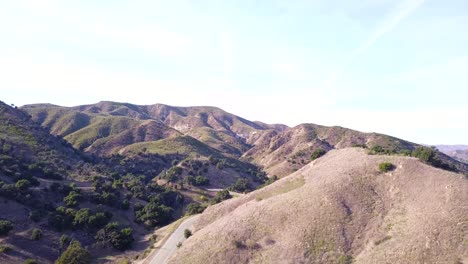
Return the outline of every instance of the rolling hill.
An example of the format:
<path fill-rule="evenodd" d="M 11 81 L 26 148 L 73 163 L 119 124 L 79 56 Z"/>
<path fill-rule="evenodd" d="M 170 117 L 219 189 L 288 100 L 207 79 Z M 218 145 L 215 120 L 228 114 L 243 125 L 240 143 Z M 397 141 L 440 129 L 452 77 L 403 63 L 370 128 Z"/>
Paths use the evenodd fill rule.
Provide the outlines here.
<path fill-rule="evenodd" d="M 414 158 L 398 156 L 367 155 L 364 149 L 348 148 L 339 150 L 333 150 L 294 173 L 264 188 L 208 208 L 200 217 L 194 228 L 194 235 L 184 242 L 169 262 L 174 263 L 402 263 L 460 263 L 467 260 L 466 225 L 468 184 L 466 177 L 429 166 Z M 395 166 L 393 171 L 379 172 L 379 163 L 390 162 Z"/>
<path fill-rule="evenodd" d="M 293 127 L 250 121 L 214 107 L 176 107 L 158 104 L 145 106 L 104 101 L 97 104 L 69 107 L 46 104 L 29 105 L 17 109 L 1 103 L 0 112 L 0 210 L 7 212 L 0 220 L 15 224 L 7 237 L 0 237 L 0 248 L 10 248 L 9 254 L 0 253 L 1 263 L 15 263 L 31 256 L 47 264 L 55 260 L 66 247 L 60 246 L 61 236 L 66 235 L 82 243 L 96 262 L 106 262 L 100 258 L 107 256 L 111 258 L 145 256 L 140 252 L 152 243 L 148 235 L 152 229 L 169 223 L 187 213 L 192 214 L 208 209 L 201 217 L 196 234 L 181 248 L 173 261 L 192 261 L 196 263 L 227 260 L 237 263 L 273 262 L 277 259 L 285 259 L 287 263 L 348 263 L 353 259 L 368 263 L 371 258 L 382 259 L 388 253 L 393 262 L 410 261 L 456 260 L 466 254 L 454 245 L 461 239 L 454 235 L 458 227 L 451 226 L 459 217 L 458 201 L 465 201 L 464 191 L 468 165 L 431 148 L 382 134 L 361 132 L 341 127 L 329 127 L 312 124 L 303 124 Z M 448 233 L 433 234 L 445 244 L 428 244 L 436 250 L 429 252 L 420 247 L 422 239 L 413 232 L 429 233 L 422 226 L 435 227 L 436 223 L 447 227 Z M 251 194 L 215 205 L 225 199 L 206 188 L 225 189 L 243 193 L 262 188 Z M 397 165 L 396 171 L 384 174 L 378 172 L 378 162 L 389 161 Z M 410 253 L 392 243 L 410 244 L 405 232 L 413 236 L 416 249 Z M 35 229 L 40 229 L 47 241 L 36 248 L 39 242 L 31 238 Z M 453 220 L 436 214 L 433 206 L 454 212 Z M 434 197 L 429 197 L 429 189 L 449 185 L 443 204 L 441 192 L 434 189 Z M 227 231 L 223 237 L 216 236 L 224 227 Z M 207 248 L 214 240 L 220 242 L 211 249 Z M 212 254 L 213 258 L 207 260 L 203 252 Z M 432 205 L 425 204 L 419 194 Z M 420 217 L 415 218 L 412 209 Z M 204 251 L 193 251 L 199 247 Z"/>
<path fill-rule="evenodd" d="M 71 142 L 76 147 L 92 153 L 98 152 L 104 154 L 110 154 L 123 147 L 132 143 L 152 141 L 167 138 L 182 133 L 195 138 L 215 149 L 227 154 L 238 157 L 251 147 L 247 142 L 250 137 L 257 132 L 270 129 L 285 129 L 287 126 L 277 125 L 268 125 L 249 121 L 214 107 L 176 107 L 159 104 L 143 106 L 111 102 L 101 102 L 96 104 L 74 107 L 61 107 L 47 104 L 29 105 L 23 107 L 33 118 L 53 134 L 62 136 Z M 92 146 L 95 141 L 99 141 L 97 146 Z M 117 135 L 120 139 L 113 140 Z M 106 148 L 106 143 L 112 146 Z M 107 143 L 110 139 L 114 143 Z M 123 142 L 120 145 L 114 142 Z M 145 129 L 145 125 L 151 127 Z"/>
<path fill-rule="evenodd" d="M 201 210 L 209 204 L 216 193 L 204 191 L 205 188 L 225 188 L 235 184 L 237 179 L 244 179 L 245 191 L 262 184 L 267 179 L 255 165 L 225 156 L 218 151 L 191 137 L 187 136 L 154 120 L 139 120 L 128 117 L 88 116 L 83 113 L 66 111 L 50 105 L 44 107 L 53 109 L 50 116 L 39 113 L 36 117 L 43 117 L 43 122 L 50 125 L 42 127 L 23 111 L 0 102 L 0 213 L 0 263 L 21 263 L 26 259 L 33 259 L 41 263 L 53 263 L 67 248 L 72 240 L 78 241 L 90 252 L 92 261 L 105 262 L 119 261 L 126 257 L 133 259 L 151 244 L 149 233 L 153 228 L 165 225 L 181 217 L 189 210 L 191 203 L 195 202 Z M 147 147 L 149 151 L 143 151 L 134 145 L 144 143 L 155 143 L 160 145 Z M 120 150 L 128 146 L 124 156 L 114 151 L 109 156 L 105 150 Z M 124 141 L 124 135 L 132 132 L 136 140 Z M 50 134 L 47 130 L 56 131 L 57 135 Z M 62 138 L 67 133 L 72 136 Z M 94 138 L 95 133 L 101 137 Z M 140 143 L 131 144 L 142 139 Z"/>
<path fill-rule="evenodd" d="M 254 163 L 262 167 L 268 174 L 283 177 L 301 168 L 310 161 L 311 154 L 318 149 L 328 150 L 357 146 L 371 149 L 379 146 L 384 152 L 397 153 L 408 155 L 417 148 L 418 144 L 378 133 L 365 133 L 337 126 L 329 127 L 312 124 L 302 124 L 291 128 L 281 124 L 271 125 L 260 122 L 254 122 L 226 112 L 216 107 L 177 107 L 160 104 L 150 105 L 137 105 L 104 101 L 96 104 L 73 107 L 61 107 L 47 104 L 29 105 L 23 107 L 33 118 L 53 134 L 62 136 L 75 147 L 84 151 L 101 155 L 110 155 L 114 153 L 131 153 L 137 151 L 153 151 L 160 146 L 167 150 L 174 143 L 174 149 L 189 150 L 211 150 L 212 155 L 221 155 Z M 458 161 L 438 151 L 437 156 L 448 167 L 464 173 L 468 173 L 468 165 Z M 182 140 L 181 135 L 192 137 L 197 140 Z M 189 145 L 181 146 L 182 141 Z M 202 156 L 210 156 L 206 153 Z"/>

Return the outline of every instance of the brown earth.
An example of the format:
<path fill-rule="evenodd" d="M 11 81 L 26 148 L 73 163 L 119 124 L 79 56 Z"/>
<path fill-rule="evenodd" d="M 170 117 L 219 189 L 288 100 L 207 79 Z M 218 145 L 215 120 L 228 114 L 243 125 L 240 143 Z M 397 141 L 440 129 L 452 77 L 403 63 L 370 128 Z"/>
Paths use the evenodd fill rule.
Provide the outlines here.
<path fill-rule="evenodd" d="M 350 263 L 426 263 L 460 263 L 468 261 L 467 235 L 468 195 L 468 183 L 465 176 L 434 168 L 413 158 L 397 156 L 368 156 L 363 149 L 349 148 L 340 150 L 333 150 L 323 157 L 307 165 L 295 173 L 252 193 L 208 208 L 201 216 L 193 236 L 188 239 L 171 259 L 170 263 Z M 381 162 L 391 162 L 397 167 L 394 171 L 383 173 L 378 169 Z"/>

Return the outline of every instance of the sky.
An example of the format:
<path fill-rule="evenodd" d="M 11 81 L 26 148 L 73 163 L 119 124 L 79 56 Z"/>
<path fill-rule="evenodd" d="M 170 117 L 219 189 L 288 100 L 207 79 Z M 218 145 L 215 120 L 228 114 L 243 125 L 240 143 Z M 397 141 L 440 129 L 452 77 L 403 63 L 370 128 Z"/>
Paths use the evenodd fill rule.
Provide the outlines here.
<path fill-rule="evenodd" d="M 418 143 L 431 144 L 468 144 L 468 1 L 462 0 L 340 0 L 212 0 L 130 1 L 112 0 L 94 1 L 17 0 L 0 2 L 0 100 L 10 104 L 50 103 L 67 106 L 113 101 L 147 104 L 161 103 L 180 106 L 211 105 L 248 119 L 293 126 L 302 123 L 312 123 L 330 126 L 337 125 L 362 131 L 384 133 Z"/>

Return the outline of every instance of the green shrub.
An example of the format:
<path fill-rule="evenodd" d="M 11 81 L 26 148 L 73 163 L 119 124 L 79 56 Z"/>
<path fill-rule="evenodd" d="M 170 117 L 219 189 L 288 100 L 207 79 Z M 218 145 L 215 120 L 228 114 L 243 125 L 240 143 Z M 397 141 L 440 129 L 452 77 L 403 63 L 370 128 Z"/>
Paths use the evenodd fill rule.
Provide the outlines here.
<path fill-rule="evenodd" d="M 437 150 L 433 147 L 428 147 L 420 146 L 413 150 L 411 154 L 412 156 L 417 158 L 422 161 L 435 167 L 456 172 L 457 168 L 450 164 L 448 164 L 442 161 L 439 157 Z"/>
<path fill-rule="evenodd" d="M 225 200 L 232 198 L 228 190 L 224 190 L 217 192 L 216 196 L 212 199 L 211 203 L 214 204 L 219 203 Z"/>
<path fill-rule="evenodd" d="M 189 184 L 194 186 L 196 185 L 196 181 L 194 176 L 189 175 L 184 178 L 184 183 Z"/>
<path fill-rule="evenodd" d="M 238 192 L 245 192 L 250 190 L 251 188 L 249 181 L 245 178 L 238 178 L 234 184 L 227 189 Z"/>
<path fill-rule="evenodd" d="M 192 215 L 202 213 L 206 208 L 206 207 L 201 205 L 197 203 L 190 203 L 187 207 L 186 215 Z"/>
<path fill-rule="evenodd" d="M 62 249 L 66 249 L 69 245 L 71 241 L 71 238 L 67 235 L 62 235 L 60 238 L 59 242 L 61 250 Z"/>
<path fill-rule="evenodd" d="M 32 259 L 27 259 L 22 263 L 25 264 L 38 264 L 38 262 L 36 260 Z"/>
<path fill-rule="evenodd" d="M 353 260 L 352 256 L 346 255 L 342 255 L 337 259 L 337 263 L 340 264 L 350 264 L 354 261 Z"/>
<path fill-rule="evenodd" d="M 13 226 L 11 222 L 6 220 L 0 220 L 0 236 L 7 235 L 13 228 Z"/>
<path fill-rule="evenodd" d="M 119 225 L 116 221 L 108 224 L 102 229 L 97 232 L 95 239 L 99 242 L 103 244 L 107 244 L 119 250 L 123 251 L 131 247 L 132 243 L 134 242 L 133 233 L 133 228 L 127 228 L 119 229 Z"/>
<path fill-rule="evenodd" d="M 144 223 L 146 226 L 153 227 L 157 225 L 164 225 L 169 223 L 172 219 L 173 209 L 156 201 L 152 201 L 144 206 L 139 206 L 135 205 L 134 208 L 135 217 L 135 221 L 139 223 Z"/>
<path fill-rule="evenodd" d="M 382 172 L 387 172 L 395 169 L 395 167 L 392 163 L 386 162 L 379 164 L 379 170 Z"/>
<path fill-rule="evenodd" d="M 435 150 L 431 148 L 427 147 L 420 146 L 413 150 L 412 155 L 412 156 L 417 158 L 421 160 L 422 161 L 430 163 L 436 158 L 437 154 Z"/>
<path fill-rule="evenodd" d="M 18 190 L 23 192 L 29 190 L 27 189 L 31 186 L 31 182 L 25 179 L 20 179 L 22 180 L 17 181 L 15 185 L 15 186 Z"/>
<path fill-rule="evenodd" d="M 324 149 L 320 148 L 319 148 L 315 150 L 314 151 L 311 155 L 310 158 L 312 161 L 321 157 L 326 154 L 326 151 Z"/>
<path fill-rule="evenodd" d="M 203 176 L 197 176 L 195 179 L 195 185 L 198 186 L 205 186 L 209 184 L 209 179 Z"/>
<path fill-rule="evenodd" d="M 4 245 L 0 245 L 0 253 L 7 253 L 11 251 L 11 248 L 8 246 Z"/>
<path fill-rule="evenodd" d="M 259 189 L 260 189 L 264 187 L 269 185 L 278 180 L 278 176 L 274 175 L 273 176 L 267 179 L 264 183 L 264 184 L 261 185 L 256 188 Z"/>
<path fill-rule="evenodd" d="M 82 247 L 80 243 L 78 241 L 74 240 L 70 245 L 56 261 L 55 264 L 86 264 L 90 263 L 90 255 L 88 251 Z"/>
<path fill-rule="evenodd" d="M 192 233 L 189 229 L 185 229 L 184 232 L 184 237 L 186 238 L 190 238 L 188 237 L 192 236 Z"/>
<path fill-rule="evenodd" d="M 41 229 L 36 228 L 32 230 L 31 239 L 34 240 L 40 240 L 42 238 L 43 234 Z"/>
<path fill-rule="evenodd" d="M 81 197 L 82 196 L 78 193 L 74 191 L 71 191 L 64 199 L 64 203 L 69 207 L 75 207 L 78 203 L 78 202 Z"/>

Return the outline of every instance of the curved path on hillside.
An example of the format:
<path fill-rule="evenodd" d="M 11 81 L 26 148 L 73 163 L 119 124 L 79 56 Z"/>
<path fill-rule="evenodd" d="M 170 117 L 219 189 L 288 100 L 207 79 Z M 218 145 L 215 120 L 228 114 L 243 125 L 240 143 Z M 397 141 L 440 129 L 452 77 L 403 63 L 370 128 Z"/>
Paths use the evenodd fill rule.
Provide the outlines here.
<path fill-rule="evenodd" d="M 166 264 L 170 256 L 174 253 L 177 248 L 177 243 L 185 241 L 184 232 L 185 229 L 189 229 L 195 222 L 198 219 L 199 215 L 193 215 L 185 220 L 171 235 L 161 248 L 155 250 L 158 252 L 147 262 L 144 263 L 157 264 Z"/>
<path fill-rule="evenodd" d="M 229 192 L 231 195 L 232 196 L 241 196 L 245 194 L 241 193 L 229 191 Z M 204 189 L 207 191 L 214 192 L 218 192 L 224 190 L 222 189 Z"/>

